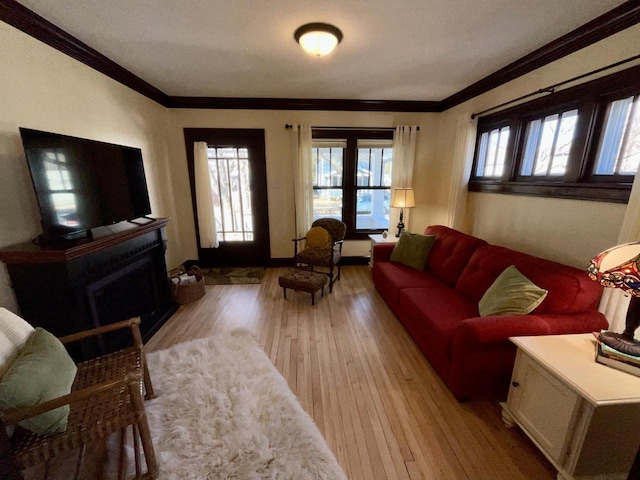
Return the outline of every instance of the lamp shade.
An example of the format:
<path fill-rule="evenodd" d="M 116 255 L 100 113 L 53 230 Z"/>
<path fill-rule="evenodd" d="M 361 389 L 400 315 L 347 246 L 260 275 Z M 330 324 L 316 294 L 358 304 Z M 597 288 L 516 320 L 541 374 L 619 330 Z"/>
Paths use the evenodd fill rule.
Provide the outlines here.
<path fill-rule="evenodd" d="M 340 42 L 343 36 L 341 31 L 335 26 L 323 23 L 310 23 L 302 26 L 297 29 L 294 34 L 295 39 L 307 53 L 316 56 L 323 56 L 331 53 Z"/>
<path fill-rule="evenodd" d="M 393 189 L 391 201 L 389 206 L 396 208 L 410 208 L 415 207 L 414 191 L 413 188 L 397 188 Z"/>
<path fill-rule="evenodd" d="M 615 288 L 619 288 L 635 296 L 640 297 L 640 273 L 638 263 L 640 260 L 640 242 L 633 242 L 616 246 L 604 251 L 599 254 L 591 261 L 587 271 L 590 278 L 606 287 Z"/>

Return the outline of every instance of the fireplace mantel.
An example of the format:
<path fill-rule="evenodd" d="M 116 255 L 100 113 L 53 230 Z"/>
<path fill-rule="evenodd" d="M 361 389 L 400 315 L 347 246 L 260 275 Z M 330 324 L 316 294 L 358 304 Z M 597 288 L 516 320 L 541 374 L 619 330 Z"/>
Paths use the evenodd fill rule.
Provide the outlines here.
<path fill-rule="evenodd" d="M 165 227 L 169 219 L 147 219 L 138 224 L 126 223 L 94 229 L 92 237 L 54 246 L 28 242 L 0 249 L 0 260 L 6 263 L 14 291 L 23 317 L 33 325 L 42 327 L 59 336 L 137 316 L 141 317 L 141 332 L 145 340 L 151 337 L 176 309 L 170 298 L 164 254 L 166 249 Z M 126 346 L 126 338 L 111 334 L 96 341 L 85 341 L 71 353 L 79 360 L 85 359 Z"/>

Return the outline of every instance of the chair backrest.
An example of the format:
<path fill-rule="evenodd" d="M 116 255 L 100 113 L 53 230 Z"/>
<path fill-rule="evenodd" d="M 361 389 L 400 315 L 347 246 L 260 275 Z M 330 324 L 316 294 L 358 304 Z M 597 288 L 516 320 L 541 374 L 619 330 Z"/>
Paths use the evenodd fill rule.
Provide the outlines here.
<path fill-rule="evenodd" d="M 19 351 L 24 347 L 28 340 L 35 331 L 33 327 L 19 316 L 0 306 L 0 378 L 4 374 L 11 365 L 17 356 Z"/>
<path fill-rule="evenodd" d="M 316 220 L 312 223 L 312 227 L 321 227 L 328 231 L 332 238 L 333 242 L 337 242 L 343 240 L 346 234 L 347 229 L 346 224 L 339 220 L 331 218 L 321 218 Z"/>

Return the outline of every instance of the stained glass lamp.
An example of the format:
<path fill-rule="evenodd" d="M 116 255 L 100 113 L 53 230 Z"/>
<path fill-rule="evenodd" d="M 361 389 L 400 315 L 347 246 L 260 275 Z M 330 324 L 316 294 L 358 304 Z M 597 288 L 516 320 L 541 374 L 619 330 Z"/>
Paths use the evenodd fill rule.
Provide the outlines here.
<path fill-rule="evenodd" d="M 622 352 L 636 356 L 640 356 L 640 343 L 634 339 L 635 330 L 640 326 L 640 270 L 638 264 L 640 260 L 640 242 L 632 242 L 613 247 L 597 255 L 591 262 L 587 270 L 589 277 L 606 287 L 613 288 L 619 288 L 632 296 L 627 313 L 625 329 L 622 334 L 608 331 L 600 333 L 600 340 L 608 346 Z"/>

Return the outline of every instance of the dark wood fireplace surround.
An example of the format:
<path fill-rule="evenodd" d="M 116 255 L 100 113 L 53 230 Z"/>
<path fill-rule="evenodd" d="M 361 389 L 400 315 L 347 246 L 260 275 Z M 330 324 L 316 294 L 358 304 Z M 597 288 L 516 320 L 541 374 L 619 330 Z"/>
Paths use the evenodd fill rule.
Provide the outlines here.
<path fill-rule="evenodd" d="M 42 327 L 59 336 L 137 316 L 141 316 L 141 331 L 144 340 L 149 339 L 177 308 L 170 298 L 164 254 L 166 249 L 165 227 L 169 219 L 150 219 L 146 223 L 119 225 L 120 232 L 114 233 L 103 227 L 89 239 L 81 239 L 65 245 L 42 246 L 29 242 L 0 249 L 0 260 L 6 263 L 22 316 L 33 325 Z M 126 346 L 129 339 L 116 334 L 108 334 L 96 340 L 85 341 L 70 353 L 78 360 L 87 359 Z"/>

